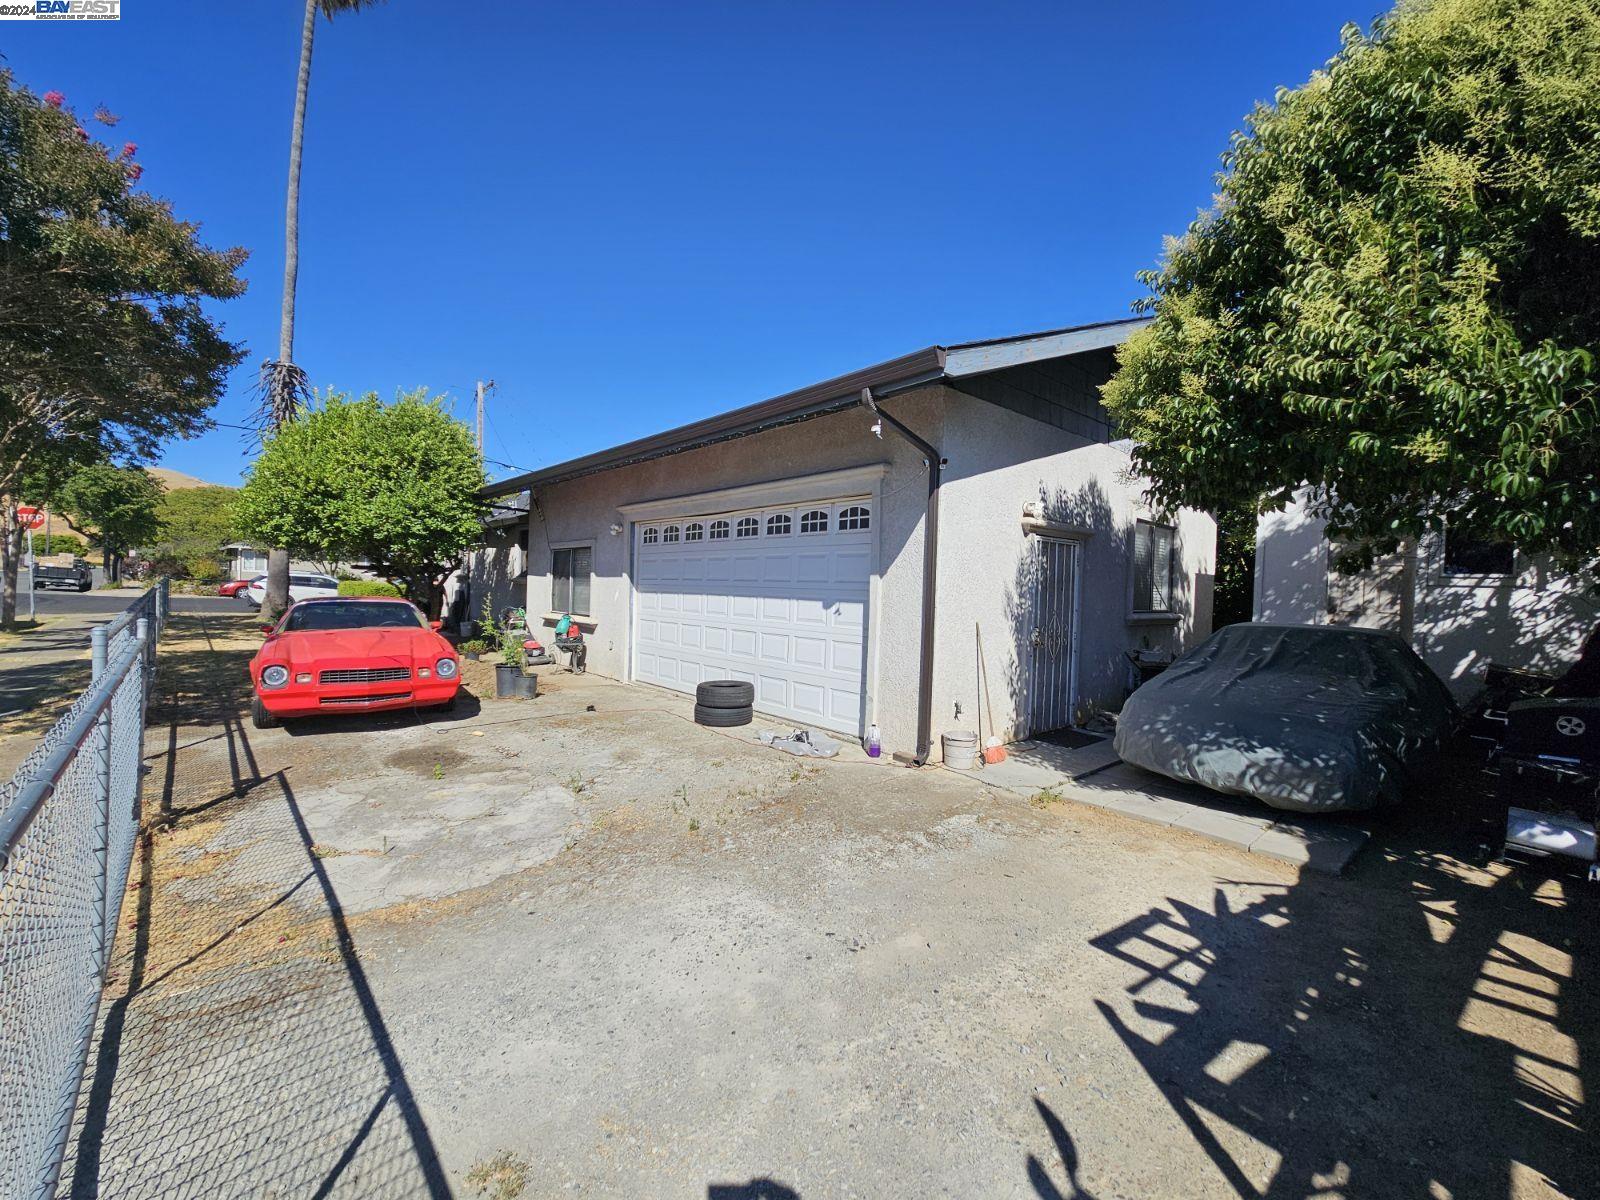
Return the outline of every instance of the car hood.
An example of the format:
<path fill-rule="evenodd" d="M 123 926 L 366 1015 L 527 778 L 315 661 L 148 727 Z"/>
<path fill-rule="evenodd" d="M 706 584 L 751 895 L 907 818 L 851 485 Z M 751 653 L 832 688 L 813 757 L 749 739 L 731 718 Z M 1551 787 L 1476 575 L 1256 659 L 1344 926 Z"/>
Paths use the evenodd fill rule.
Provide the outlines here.
<path fill-rule="evenodd" d="M 264 645 L 258 656 L 259 663 L 280 663 L 292 667 L 308 666 L 333 660 L 371 662 L 381 665 L 409 665 L 414 662 L 430 663 L 440 657 L 453 656 L 453 648 L 439 635 L 428 629 L 381 628 L 348 630 L 291 632 L 279 635 Z"/>

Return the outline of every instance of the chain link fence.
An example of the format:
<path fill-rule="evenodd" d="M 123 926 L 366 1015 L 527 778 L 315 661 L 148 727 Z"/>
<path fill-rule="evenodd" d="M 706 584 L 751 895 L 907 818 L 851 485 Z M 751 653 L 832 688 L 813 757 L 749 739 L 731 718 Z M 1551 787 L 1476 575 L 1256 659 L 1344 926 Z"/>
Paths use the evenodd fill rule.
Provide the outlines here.
<path fill-rule="evenodd" d="M 169 605 L 164 579 L 109 624 L 91 630 L 92 681 L 0 789 L 0 1200 L 46 1200 L 55 1194 L 61 1163 L 97 1021 L 99 1002 L 138 831 L 146 705 L 154 678 L 155 650 Z"/>

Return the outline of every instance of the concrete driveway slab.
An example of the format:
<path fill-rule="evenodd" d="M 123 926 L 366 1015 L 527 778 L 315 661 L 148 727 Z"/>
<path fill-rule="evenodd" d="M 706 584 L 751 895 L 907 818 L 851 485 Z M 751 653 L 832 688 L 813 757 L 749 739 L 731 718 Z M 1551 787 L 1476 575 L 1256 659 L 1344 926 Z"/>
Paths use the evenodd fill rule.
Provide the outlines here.
<path fill-rule="evenodd" d="M 1477 830 L 1441 841 L 1440 824 L 1384 829 L 1384 846 L 1340 880 L 1090 806 L 1030 800 L 950 773 L 852 760 L 802 762 L 753 744 L 755 731 L 704 731 L 656 691 L 557 674 L 537 701 L 466 703 L 454 719 L 375 718 L 259 733 L 240 724 L 238 670 L 249 646 L 210 623 L 186 645 L 181 617 L 168 646 L 147 787 L 151 811 L 101 1042 L 77 1133 L 73 1195 L 471 1196 L 502 1180 L 508 1195 L 726 1197 L 1416 1195 L 1544 1197 L 1600 1193 L 1592 1113 L 1600 1001 L 1586 974 L 1600 938 L 1588 892 L 1472 860 Z"/>

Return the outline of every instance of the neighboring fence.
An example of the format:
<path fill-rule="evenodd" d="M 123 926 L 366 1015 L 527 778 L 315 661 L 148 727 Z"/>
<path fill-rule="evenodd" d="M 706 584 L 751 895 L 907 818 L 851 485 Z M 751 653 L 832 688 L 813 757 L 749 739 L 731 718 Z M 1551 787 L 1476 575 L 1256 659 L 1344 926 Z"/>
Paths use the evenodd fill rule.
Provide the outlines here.
<path fill-rule="evenodd" d="M 157 641 L 169 607 L 164 579 L 109 624 L 91 631 L 92 681 L 0 789 L 0 1199 L 53 1197 L 85 1067 L 94 1037 L 101 994 L 138 830 L 146 702 L 153 682 Z"/>

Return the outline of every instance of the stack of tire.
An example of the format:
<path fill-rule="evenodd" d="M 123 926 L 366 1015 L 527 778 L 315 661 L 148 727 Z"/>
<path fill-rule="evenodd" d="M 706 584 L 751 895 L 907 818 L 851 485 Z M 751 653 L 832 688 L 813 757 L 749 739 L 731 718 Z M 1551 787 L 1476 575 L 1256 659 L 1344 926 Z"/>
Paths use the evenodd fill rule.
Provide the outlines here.
<path fill-rule="evenodd" d="M 713 680 L 697 684 L 694 717 L 697 724 L 713 727 L 731 727 L 749 725 L 753 718 L 752 709 L 754 694 L 753 685 L 747 682 L 732 680 Z"/>

